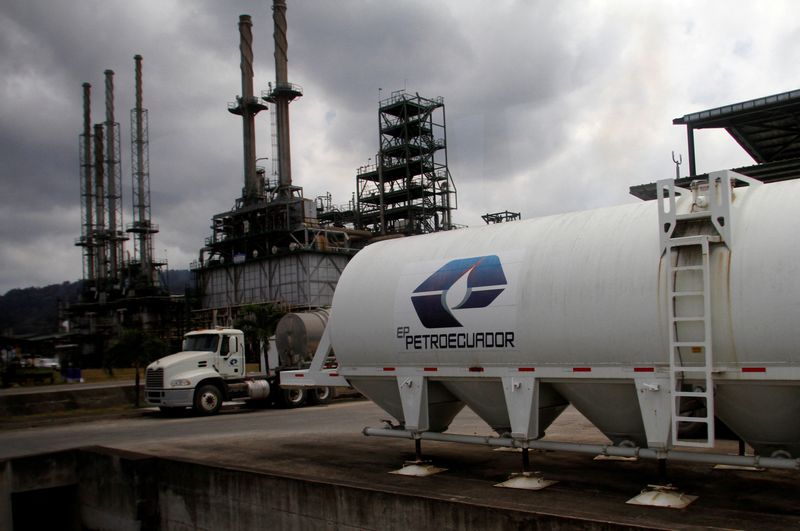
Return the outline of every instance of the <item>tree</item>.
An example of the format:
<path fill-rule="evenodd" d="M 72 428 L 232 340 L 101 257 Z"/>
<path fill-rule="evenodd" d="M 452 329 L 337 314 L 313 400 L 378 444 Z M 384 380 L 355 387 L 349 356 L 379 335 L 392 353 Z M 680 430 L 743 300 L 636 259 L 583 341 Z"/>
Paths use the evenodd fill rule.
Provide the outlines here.
<path fill-rule="evenodd" d="M 156 336 L 138 329 L 126 329 L 120 335 L 112 346 L 108 349 L 104 358 L 104 366 L 109 373 L 113 373 L 113 367 L 129 367 L 133 366 L 136 370 L 135 377 L 135 385 L 136 407 L 140 406 L 140 367 L 146 366 L 149 362 L 164 356 L 168 350 L 167 344 Z"/>
<path fill-rule="evenodd" d="M 284 316 L 286 312 L 275 305 L 269 304 L 252 304 L 242 308 L 238 314 L 234 322 L 234 326 L 243 331 L 245 337 L 245 341 L 248 347 L 247 351 L 256 355 L 259 351 L 259 345 L 274 334 L 278 321 Z"/>

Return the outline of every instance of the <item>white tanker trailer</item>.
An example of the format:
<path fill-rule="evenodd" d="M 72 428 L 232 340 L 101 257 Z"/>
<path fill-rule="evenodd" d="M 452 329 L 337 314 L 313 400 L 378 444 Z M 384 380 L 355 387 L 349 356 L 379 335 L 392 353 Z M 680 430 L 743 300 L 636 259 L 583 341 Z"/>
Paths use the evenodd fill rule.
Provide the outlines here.
<path fill-rule="evenodd" d="M 675 449 L 681 446 L 713 447 L 715 416 L 755 449 L 757 456 L 733 461 L 797 469 L 800 452 L 800 231 L 800 180 L 766 185 L 726 170 L 688 190 L 675 188 L 671 180 L 658 182 L 659 200 L 482 227 L 379 242 L 366 247 L 347 265 L 335 291 L 330 320 L 310 370 L 282 373 L 280 385 L 351 385 L 399 421 L 398 429 L 365 429 L 366 434 L 513 446 L 599 451 L 576 444 L 557 445 L 537 440 L 567 405 L 572 404 L 614 443 L 598 449 L 606 454 L 728 462 L 734 458 Z M 481 439 L 442 433 L 466 404 L 501 436 Z M 333 351 L 339 368 L 324 370 L 322 361 Z M 747 186 L 733 187 L 731 179 Z"/>

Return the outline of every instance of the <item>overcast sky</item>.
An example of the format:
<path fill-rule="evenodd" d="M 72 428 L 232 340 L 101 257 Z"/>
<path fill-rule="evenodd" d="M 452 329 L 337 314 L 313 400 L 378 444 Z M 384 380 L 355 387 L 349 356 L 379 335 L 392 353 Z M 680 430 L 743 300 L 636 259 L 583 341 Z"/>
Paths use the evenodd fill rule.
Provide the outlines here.
<path fill-rule="evenodd" d="M 795 1 L 574 1 L 288 0 L 289 80 L 304 87 L 304 97 L 291 104 L 293 178 L 310 199 L 331 191 L 335 203 L 346 203 L 355 188 L 355 170 L 377 152 L 377 101 L 397 89 L 445 99 L 450 169 L 459 192 L 455 223 L 482 226 L 481 213 L 507 210 L 520 211 L 524 218 L 630 202 L 627 187 L 674 175 L 671 150 L 686 155 L 685 128 L 672 125 L 672 119 L 687 113 L 799 88 L 800 30 Z M 170 268 L 187 268 L 208 235 L 211 215 L 231 209 L 242 188 L 241 121 L 225 109 L 240 91 L 238 15 L 249 14 L 253 17 L 256 92 L 274 80 L 271 2 L 234 0 L 3 0 L 0 13 L 0 294 L 16 287 L 39 286 L 81 278 L 81 253 L 73 243 L 80 234 L 78 140 L 82 125 L 82 82 L 93 84 L 93 123 L 104 120 L 103 70 L 115 70 L 116 116 L 121 125 L 124 221 L 131 222 L 130 110 L 134 104 L 134 54 L 144 56 L 144 106 L 149 109 L 152 218 L 162 231 L 155 236 L 156 256 L 168 258 Z M 722 130 L 698 133 L 698 172 L 749 164 L 750 159 Z M 270 157 L 269 112 L 256 117 L 258 157 Z"/>

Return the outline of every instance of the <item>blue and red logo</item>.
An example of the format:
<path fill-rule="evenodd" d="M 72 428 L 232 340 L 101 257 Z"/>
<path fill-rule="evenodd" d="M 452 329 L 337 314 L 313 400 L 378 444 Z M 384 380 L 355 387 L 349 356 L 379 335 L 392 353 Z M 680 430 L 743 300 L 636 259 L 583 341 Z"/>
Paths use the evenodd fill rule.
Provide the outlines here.
<path fill-rule="evenodd" d="M 415 289 L 411 298 L 415 310 L 421 322 L 427 328 L 461 327 L 462 325 L 453 314 L 453 310 L 488 307 L 504 290 L 507 282 L 499 257 L 495 255 L 452 260 L 436 271 Z M 467 275 L 467 289 L 464 298 L 451 309 L 447 303 L 447 294 L 450 289 L 463 275 Z"/>

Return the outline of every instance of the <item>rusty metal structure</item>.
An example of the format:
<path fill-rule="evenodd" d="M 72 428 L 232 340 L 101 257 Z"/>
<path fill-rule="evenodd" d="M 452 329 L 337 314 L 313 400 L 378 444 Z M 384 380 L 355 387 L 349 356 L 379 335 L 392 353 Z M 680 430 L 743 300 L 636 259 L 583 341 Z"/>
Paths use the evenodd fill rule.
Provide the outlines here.
<path fill-rule="evenodd" d="M 489 213 L 482 215 L 481 217 L 487 225 L 507 222 L 521 220 L 521 212 L 511 212 L 506 210 L 501 212 Z"/>
<path fill-rule="evenodd" d="M 390 97 L 379 102 L 378 118 L 379 148 L 374 160 L 357 170 L 355 198 L 346 206 L 336 208 L 323 201 L 319 204 L 321 221 L 326 225 L 350 227 L 377 235 L 403 234 L 414 235 L 453 229 L 452 213 L 457 207 L 457 191 L 448 167 L 445 110 L 443 98 L 427 98 L 401 90 L 392 93 Z"/>
<path fill-rule="evenodd" d="M 155 260 L 153 248 L 153 235 L 159 232 L 159 227 L 151 221 L 149 161 L 149 127 L 148 110 L 143 107 L 142 56 L 137 54 L 134 58 L 135 64 L 135 106 L 131 111 L 131 150 L 132 174 L 133 222 L 127 226 L 127 232 L 134 235 L 134 256 L 127 264 L 127 291 L 133 290 L 138 293 L 151 293 L 158 291 L 159 281 L 159 268 L 166 263 Z"/>
<path fill-rule="evenodd" d="M 83 287 L 79 303 L 71 305 L 65 312 L 82 360 L 87 359 L 97 362 L 114 339 L 124 329 L 134 328 L 154 334 L 170 342 L 183 333 L 184 300 L 170 296 L 160 281 L 159 268 L 167 264 L 154 258 L 153 237 L 159 227 L 151 222 L 149 163 L 148 115 L 143 106 L 142 73 L 142 56 L 135 55 L 136 106 L 131 111 L 131 135 L 133 222 L 123 231 L 120 126 L 114 115 L 114 71 L 105 70 L 105 122 L 91 125 L 91 84 L 83 83 L 83 128 L 80 139 L 81 236 L 75 243 L 82 248 L 83 268 Z M 134 236 L 134 257 L 127 257 L 124 246 L 129 234 Z"/>
<path fill-rule="evenodd" d="M 273 6 L 276 81 L 257 100 L 253 94 L 253 47 L 251 16 L 241 15 L 239 21 L 242 93 L 227 109 L 243 119 L 243 161 L 244 187 L 232 210 L 214 215 L 211 222 L 211 234 L 200 251 L 198 260 L 191 267 L 195 275 L 199 303 L 198 320 L 208 324 L 230 324 L 241 307 L 268 303 L 288 309 L 321 307 L 330 304 L 335 286 L 344 267 L 355 250 L 351 244 L 354 236 L 345 230 L 320 226 L 314 201 L 303 196 L 303 188 L 294 184 L 292 180 L 289 117 L 289 104 L 302 95 L 302 88 L 288 81 L 286 22 L 286 4 L 284 0 L 275 0 Z M 276 170 L 267 178 L 265 169 L 257 166 L 254 118 L 261 111 L 266 109 L 271 104 L 275 114 L 275 137 L 271 157 Z"/>

